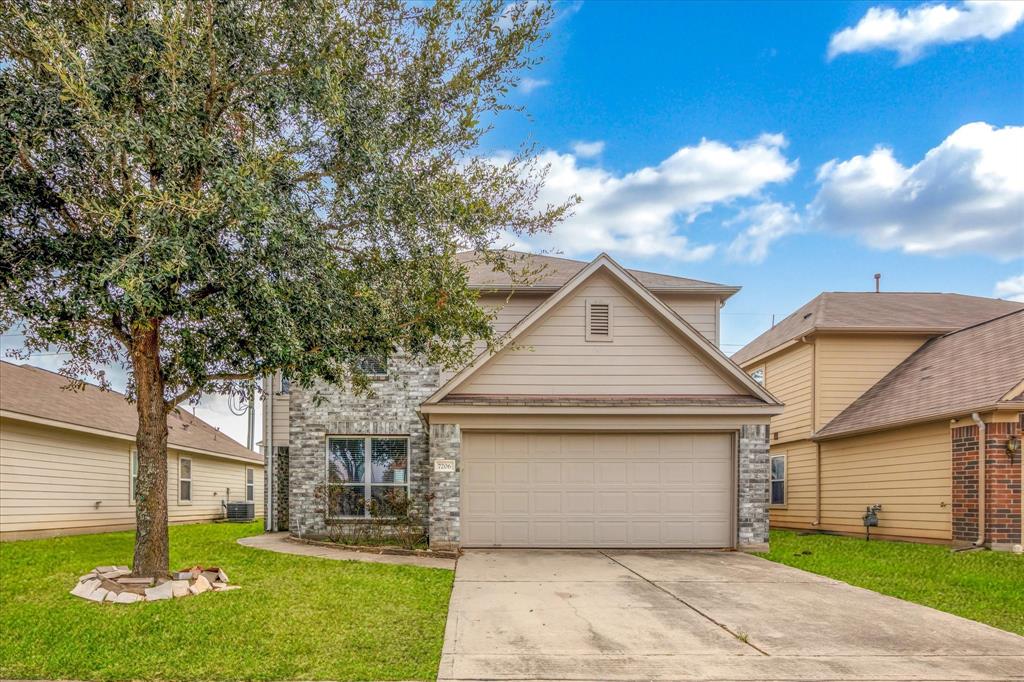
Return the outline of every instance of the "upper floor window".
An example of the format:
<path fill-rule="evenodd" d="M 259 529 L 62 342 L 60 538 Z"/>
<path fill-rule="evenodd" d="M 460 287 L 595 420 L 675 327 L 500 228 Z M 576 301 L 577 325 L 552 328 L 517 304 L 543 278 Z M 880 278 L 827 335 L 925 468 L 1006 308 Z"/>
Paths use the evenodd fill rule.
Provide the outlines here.
<path fill-rule="evenodd" d="M 586 307 L 586 341 L 611 342 L 613 337 L 613 313 L 612 304 L 609 300 L 595 299 L 586 299 L 585 303 Z"/>
<path fill-rule="evenodd" d="M 381 358 L 370 356 L 362 356 L 356 362 L 356 368 L 361 372 L 371 378 L 385 378 L 387 375 L 387 366 L 386 361 Z"/>
<path fill-rule="evenodd" d="M 766 385 L 765 384 L 765 370 L 762 366 L 750 373 L 751 378 L 757 383 L 762 386 Z"/>
<path fill-rule="evenodd" d="M 327 447 L 327 481 L 328 485 L 327 516 L 331 518 L 382 516 L 394 516 L 407 507 L 409 479 L 409 443 L 407 437 L 383 437 L 345 436 L 328 438 Z"/>
<path fill-rule="evenodd" d="M 281 378 L 279 395 L 286 395 L 290 394 L 290 378 L 282 374 Z"/>

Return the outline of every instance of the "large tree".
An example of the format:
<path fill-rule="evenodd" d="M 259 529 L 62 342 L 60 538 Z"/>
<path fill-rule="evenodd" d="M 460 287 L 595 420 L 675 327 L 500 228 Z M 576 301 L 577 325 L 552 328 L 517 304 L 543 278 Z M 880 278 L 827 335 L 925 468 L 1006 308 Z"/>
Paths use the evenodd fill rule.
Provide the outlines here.
<path fill-rule="evenodd" d="M 524 149 L 509 157 L 480 155 L 480 142 L 522 73 L 535 63 L 532 50 L 541 39 L 552 8 L 533 2 L 507 6 L 500 0 L 408 4 L 397 0 L 146 0 L 53 2 L 44 0 L 11 0 L 0 11 L 0 326 L 23 325 L 26 349 L 56 348 L 68 358 L 64 371 L 71 377 L 103 376 L 103 366 L 123 365 L 138 412 L 137 529 L 133 569 L 140 576 L 167 572 L 167 415 L 176 405 L 210 392 L 246 391 L 256 378 L 281 369 L 298 381 L 361 382 L 356 360 L 403 352 L 432 363 L 454 364 L 466 359 L 475 340 L 490 340 L 491 329 L 453 255 L 458 248 L 476 248 L 505 268 L 496 245 L 504 230 L 526 234 L 551 228 L 569 206 L 535 206 L 543 174 Z"/>

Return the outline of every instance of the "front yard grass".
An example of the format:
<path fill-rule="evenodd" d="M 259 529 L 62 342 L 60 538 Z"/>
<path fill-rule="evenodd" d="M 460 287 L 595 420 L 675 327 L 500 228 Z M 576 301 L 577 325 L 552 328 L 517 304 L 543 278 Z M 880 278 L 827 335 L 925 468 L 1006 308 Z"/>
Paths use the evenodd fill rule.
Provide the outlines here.
<path fill-rule="evenodd" d="M 921 604 L 1024 635 L 1024 557 L 998 552 L 985 551 L 953 552 L 945 546 L 871 540 L 823 535 L 800 535 L 793 531 L 772 530 L 770 552 L 759 555 L 770 560 L 829 577 L 885 594 Z"/>
<path fill-rule="evenodd" d="M 153 603 L 127 605 L 95 604 L 67 594 L 80 575 L 98 565 L 130 564 L 134 536 L 131 532 L 0 543 L 0 679 L 181 680 L 307 680 L 432 679 L 436 678 L 453 575 L 451 571 L 404 566 L 328 560 L 279 554 L 237 545 L 237 538 L 262 532 L 260 523 L 177 526 L 171 528 L 171 564 L 174 569 L 195 565 L 220 565 L 241 590 Z"/>

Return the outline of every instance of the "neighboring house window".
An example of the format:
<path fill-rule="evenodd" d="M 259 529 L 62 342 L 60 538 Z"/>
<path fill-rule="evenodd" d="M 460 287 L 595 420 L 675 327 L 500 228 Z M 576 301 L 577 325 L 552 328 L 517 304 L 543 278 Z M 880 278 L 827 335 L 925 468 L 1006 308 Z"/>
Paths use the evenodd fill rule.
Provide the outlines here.
<path fill-rule="evenodd" d="M 138 453 L 136 450 L 132 450 L 130 460 L 130 500 L 131 504 L 135 504 L 135 500 L 137 485 L 139 463 L 138 458 Z"/>
<path fill-rule="evenodd" d="M 192 502 L 192 460 L 189 458 L 179 458 L 179 502 Z"/>
<path fill-rule="evenodd" d="M 770 503 L 773 505 L 786 505 L 786 500 L 785 480 L 786 474 L 786 459 L 785 455 L 771 456 L 771 498 Z"/>
<path fill-rule="evenodd" d="M 750 375 L 753 380 L 760 385 L 763 386 L 765 385 L 765 369 L 762 367 L 753 371 Z"/>
<path fill-rule="evenodd" d="M 371 356 L 362 356 L 356 362 L 356 366 L 358 370 L 370 378 L 378 379 L 387 377 L 387 362 L 380 358 Z"/>
<path fill-rule="evenodd" d="M 327 447 L 327 469 L 328 497 L 327 514 L 329 518 L 344 518 L 378 516 L 393 516 L 399 505 L 404 508 L 408 497 L 409 478 L 408 473 L 408 437 L 329 437 Z"/>
<path fill-rule="evenodd" d="M 586 341 L 607 342 L 612 341 L 613 333 L 612 305 L 610 301 L 597 299 L 586 299 Z"/>
<path fill-rule="evenodd" d="M 246 496 L 245 498 L 247 502 L 254 502 L 254 468 L 245 468 L 245 484 Z"/>

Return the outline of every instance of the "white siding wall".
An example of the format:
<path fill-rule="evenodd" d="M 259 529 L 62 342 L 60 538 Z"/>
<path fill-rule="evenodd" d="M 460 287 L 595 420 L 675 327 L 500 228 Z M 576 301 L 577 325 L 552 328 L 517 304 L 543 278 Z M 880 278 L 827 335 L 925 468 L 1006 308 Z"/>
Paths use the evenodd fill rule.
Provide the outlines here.
<path fill-rule="evenodd" d="M 97 532 L 133 527 L 135 510 L 130 498 L 130 454 L 134 444 L 130 441 L 95 435 L 4 418 L 0 420 L 0 536 L 6 539 L 35 534 L 58 534 L 80 532 Z M 168 487 L 169 517 L 172 523 L 186 523 L 223 518 L 221 503 L 229 498 L 237 502 L 245 499 L 245 467 L 254 468 L 254 500 L 257 517 L 263 514 L 263 465 L 181 452 L 171 449 L 168 456 Z M 178 502 L 179 457 L 192 457 L 192 503 Z"/>

